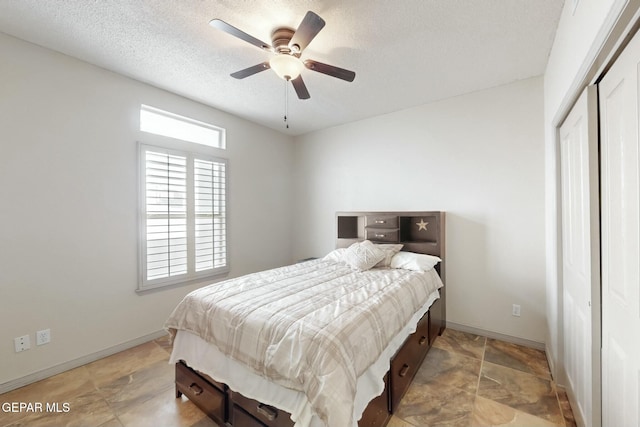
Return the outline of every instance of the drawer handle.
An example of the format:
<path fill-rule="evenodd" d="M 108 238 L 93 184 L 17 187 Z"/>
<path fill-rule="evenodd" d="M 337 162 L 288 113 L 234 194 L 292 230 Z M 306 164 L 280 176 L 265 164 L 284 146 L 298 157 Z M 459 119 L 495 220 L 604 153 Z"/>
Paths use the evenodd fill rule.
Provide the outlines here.
<path fill-rule="evenodd" d="M 375 224 L 386 224 L 386 220 L 375 220 Z"/>
<path fill-rule="evenodd" d="M 259 404 L 257 407 L 257 412 L 262 415 L 267 419 L 270 421 L 276 420 L 278 413 L 276 409 L 270 406 L 263 404 Z"/>
<path fill-rule="evenodd" d="M 203 389 L 195 383 L 193 383 L 189 386 L 189 390 L 193 392 L 195 396 L 197 396 L 203 393 Z"/>
<path fill-rule="evenodd" d="M 379 238 L 384 238 L 385 236 L 385 234 L 375 234 L 374 237 Z"/>
<path fill-rule="evenodd" d="M 410 366 L 406 364 L 403 364 L 403 365 L 399 372 L 399 377 L 405 377 L 409 370 Z"/>
<path fill-rule="evenodd" d="M 422 336 L 419 341 L 419 345 L 424 345 L 427 340 L 428 339 L 424 336 Z"/>

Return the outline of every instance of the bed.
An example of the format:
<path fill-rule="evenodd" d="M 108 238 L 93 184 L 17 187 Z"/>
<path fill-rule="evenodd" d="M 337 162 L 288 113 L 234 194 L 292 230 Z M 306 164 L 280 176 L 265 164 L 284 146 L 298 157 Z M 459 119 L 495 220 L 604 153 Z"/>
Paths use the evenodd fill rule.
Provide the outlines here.
<path fill-rule="evenodd" d="M 238 427 L 270 427 L 385 426 L 397 406 L 435 338 L 445 328 L 444 275 L 444 212 L 345 212 L 336 214 L 337 234 L 336 249 L 326 256 L 213 284 L 190 293 L 176 308 L 165 325 L 174 339 L 170 361 L 176 365 L 176 396 L 185 395 L 218 423 Z"/>

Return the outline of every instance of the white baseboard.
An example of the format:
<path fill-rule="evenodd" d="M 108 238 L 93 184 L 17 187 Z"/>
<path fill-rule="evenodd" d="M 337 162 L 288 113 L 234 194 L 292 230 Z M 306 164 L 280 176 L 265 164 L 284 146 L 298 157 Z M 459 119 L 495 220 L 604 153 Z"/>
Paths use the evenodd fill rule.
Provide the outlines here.
<path fill-rule="evenodd" d="M 95 361 L 114 354 L 134 347 L 139 345 L 162 337 L 168 335 L 164 329 L 156 332 L 134 339 L 100 351 L 48 368 L 36 372 L 23 377 L 0 384 L 0 394 L 6 393 L 13 390 L 67 371 Z"/>
<path fill-rule="evenodd" d="M 550 349 L 546 344 L 545 347 L 545 353 L 552 377 L 554 380 L 559 386 L 558 381 L 558 374 L 556 371 L 555 361 L 552 355 L 552 353 Z"/>
<path fill-rule="evenodd" d="M 546 347 L 544 343 L 508 335 L 486 330 L 470 326 L 455 323 L 448 321 L 446 323 L 446 327 L 451 329 L 495 339 L 536 349 L 545 351 Z"/>

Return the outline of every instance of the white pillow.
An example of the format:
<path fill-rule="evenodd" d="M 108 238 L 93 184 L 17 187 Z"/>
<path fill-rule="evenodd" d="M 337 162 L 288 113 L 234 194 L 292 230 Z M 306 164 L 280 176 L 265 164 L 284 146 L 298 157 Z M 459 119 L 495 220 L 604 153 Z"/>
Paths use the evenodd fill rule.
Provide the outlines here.
<path fill-rule="evenodd" d="M 430 255 L 413 253 L 411 252 L 398 252 L 391 260 L 390 268 L 403 269 L 418 271 L 428 271 L 435 267 L 435 265 L 442 261 L 439 257 Z"/>
<path fill-rule="evenodd" d="M 368 240 L 357 242 L 348 247 L 342 259 L 353 269 L 363 271 L 367 270 L 371 268 L 383 259 L 386 255 L 385 251 L 379 248 Z"/>
<path fill-rule="evenodd" d="M 323 260 L 328 261 L 339 262 L 343 262 L 344 260 L 344 254 L 347 250 L 347 248 L 339 248 L 332 251 L 326 255 L 323 259 Z"/>
<path fill-rule="evenodd" d="M 383 268 L 390 267 L 391 260 L 393 256 L 399 252 L 402 248 L 404 244 L 376 244 L 377 247 L 385 252 L 385 257 L 373 267 L 378 268 Z"/>

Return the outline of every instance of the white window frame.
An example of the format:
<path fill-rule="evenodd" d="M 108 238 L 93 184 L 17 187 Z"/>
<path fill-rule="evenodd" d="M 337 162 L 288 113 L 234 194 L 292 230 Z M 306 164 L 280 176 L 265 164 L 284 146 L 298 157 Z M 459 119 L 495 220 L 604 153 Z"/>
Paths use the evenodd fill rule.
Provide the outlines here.
<path fill-rule="evenodd" d="M 206 147 L 188 143 L 181 143 L 151 144 L 138 142 L 139 166 L 139 278 L 137 291 L 141 292 L 166 287 L 184 285 L 201 282 L 208 279 L 213 279 L 229 272 L 228 231 L 228 170 L 228 160 L 204 152 Z M 186 205 L 187 267 L 186 272 L 161 278 L 149 279 L 147 275 L 148 250 L 147 245 L 147 174 L 146 155 L 148 151 L 183 157 L 186 158 Z M 222 218 L 224 223 L 222 231 L 224 244 L 224 258 L 223 265 L 217 266 L 200 271 L 196 271 L 195 249 L 196 243 L 196 213 L 194 163 L 197 160 L 224 164 L 224 194 Z"/>

